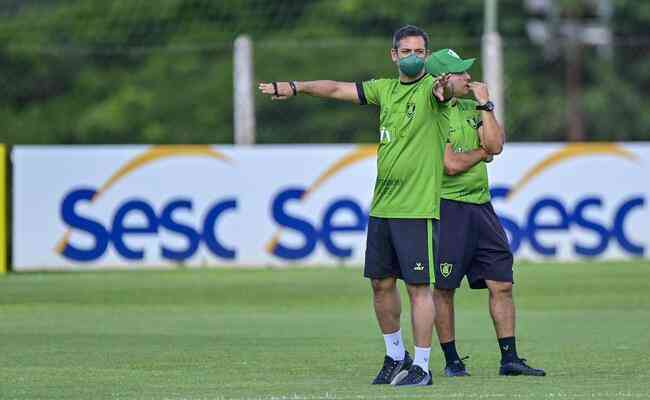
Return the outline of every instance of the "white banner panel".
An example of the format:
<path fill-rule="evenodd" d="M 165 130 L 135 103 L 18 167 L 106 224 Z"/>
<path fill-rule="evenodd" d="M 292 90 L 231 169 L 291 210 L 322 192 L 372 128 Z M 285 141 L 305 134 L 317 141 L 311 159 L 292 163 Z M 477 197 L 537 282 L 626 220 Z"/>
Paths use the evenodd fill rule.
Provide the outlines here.
<path fill-rule="evenodd" d="M 130 268 L 173 266 L 233 265 L 237 266 L 343 264 L 362 264 L 365 245 L 365 226 L 375 178 L 376 147 L 347 145 L 298 145 L 237 148 L 230 146 L 18 146 L 13 148 L 13 264 L 15 270 Z M 516 257 L 530 259 L 573 260 L 586 258 L 621 259 L 647 257 L 650 240 L 649 182 L 650 144 L 507 144 L 505 151 L 489 165 L 493 203 L 507 232 Z"/>

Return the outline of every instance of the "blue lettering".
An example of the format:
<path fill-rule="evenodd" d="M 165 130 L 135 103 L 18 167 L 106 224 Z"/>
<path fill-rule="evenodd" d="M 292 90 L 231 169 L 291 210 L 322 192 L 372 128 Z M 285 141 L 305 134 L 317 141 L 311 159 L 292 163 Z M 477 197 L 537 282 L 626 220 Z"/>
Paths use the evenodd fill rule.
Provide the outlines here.
<path fill-rule="evenodd" d="M 77 202 L 84 201 L 90 202 L 96 193 L 95 189 L 79 189 L 73 191 L 66 195 L 61 205 L 60 213 L 63 221 L 72 229 L 76 229 L 87 233 L 93 236 L 95 245 L 87 250 L 73 245 L 67 242 L 61 254 L 71 260 L 82 262 L 92 261 L 100 257 L 106 251 L 109 241 L 109 237 L 108 233 L 101 224 L 89 218 L 82 217 L 76 213 L 75 208 Z"/>
<path fill-rule="evenodd" d="M 577 204 L 573 214 L 573 221 L 578 226 L 592 231 L 597 235 L 599 239 L 596 245 L 590 247 L 583 245 L 578 242 L 574 243 L 574 249 L 577 254 L 582 256 L 591 257 L 597 256 L 603 253 L 608 247 L 610 235 L 606 228 L 594 221 L 588 220 L 584 215 L 585 210 L 590 207 L 596 207 L 600 209 L 602 206 L 602 200 L 594 197 L 590 197 L 582 200 Z"/>
<path fill-rule="evenodd" d="M 272 214 L 274 219 L 280 226 L 291 229 L 301 234 L 304 239 L 304 245 L 297 247 L 289 247 L 280 242 L 276 243 L 272 251 L 273 254 L 281 258 L 292 260 L 300 259 L 309 255 L 314 249 L 317 243 L 317 231 L 309 222 L 290 215 L 285 210 L 285 204 L 293 200 L 299 200 L 304 194 L 304 189 L 298 188 L 290 188 L 278 194 L 274 200 L 272 206 Z"/>
<path fill-rule="evenodd" d="M 226 259 L 234 259 L 236 256 L 236 251 L 233 249 L 225 247 L 216 237 L 216 222 L 220 215 L 226 211 L 232 209 L 236 209 L 237 204 L 235 199 L 230 199 L 217 204 L 208 212 L 203 225 L 203 238 L 210 251 L 217 256 Z"/>
<path fill-rule="evenodd" d="M 593 257 L 603 254 L 607 249 L 612 238 L 616 240 L 624 251 L 632 255 L 641 256 L 645 255 L 645 248 L 642 244 L 633 242 L 624 230 L 624 224 L 630 213 L 635 209 L 644 207 L 645 199 L 641 197 L 635 197 L 625 202 L 617 209 L 611 230 L 605 225 L 587 217 L 586 212 L 590 209 L 603 210 L 603 200 L 594 196 L 582 198 L 578 201 L 572 213 L 568 210 L 562 202 L 553 198 L 543 197 L 533 204 L 527 215 L 525 225 L 520 225 L 513 219 L 499 215 L 499 219 L 508 234 L 512 251 L 516 252 L 523 243 L 528 240 L 533 250 L 538 253 L 545 256 L 552 256 L 557 254 L 557 246 L 542 244 L 539 239 L 539 233 L 546 231 L 568 231 L 571 226 L 576 226 L 592 232 L 597 238 L 595 245 L 586 245 L 578 239 L 572 243 L 573 249 L 578 256 Z M 492 200 L 505 199 L 510 191 L 508 187 L 497 187 L 491 188 Z M 550 211 L 557 213 L 557 221 L 540 223 L 540 214 Z"/>
<path fill-rule="evenodd" d="M 144 235 L 158 232 L 158 220 L 154 211 L 149 204 L 141 200 L 131 200 L 123 204 L 118 210 L 114 217 L 112 225 L 113 227 L 111 237 L 116 251 L 125 258 L 131 260 L 142 260 L 144 257 L 144 249 L 130 249 L 124 242 L 124 236 L 127 234 Z M 125 226 L 124 224 L 127 217 L 131 212 L 140 212 L 144 217 L 146 222 L 144 226 Z"/>
<path fill-rule="evenodd" d="M 321 229 L 321 238 L 327 250 L 335 256 L 341 258 L 350 257 L 352 254 L 352 247 L 343 248 L 338 246 L 333 242 L 332 237 L 333 233 L 338 232 L 364 232 L 366 227 L 368 218 L 359 205 L 355 201 L 348 199 L 343 199 L 335 202 L 329 206 L 323 218 L 323 225 Z M 344 210 L 348 210 L 354 215 L 355 223 L 344 225 L 334 225 L 333 219 L 336 213 Z"/>
<path fill-rule="evenodd" d="M 616 214 L 614 220 L 614 225 L 612 233 L 622 248 L 628 252 L 636 256 L 644 256 L 645 248 L 641 245 L 632 243 L 624 231 L 624 226 L 627 215 L 636 208 L 643 207 L 645 203 L 645 199 L 640 197 L 636 197 L 629 200 L 622 205 Z"/>
<path fill-rule="evenodd" d="M 208 211 L 199 230 L 176 219 L 178 212 L 192 213 L 193 207 L 191 199 L 175 199 L 164 206 L 159 217 L 150 204 L 144 200 L 134 199 L 127 200 L 118 207 L 110 227 L 106 228 L 100 222 L 79 214 L 76 207 L 82 203 L 91 203 L 97 192 L 92 188 L 80 188 L 67 193 L 61 204 L 60 213 L 62 221 L 72 230 L 80 231 L 91 236 L 94 242 L 91 246 L 79 246 L 67 240 L 62 250 L 62 256 L 74 261 L 87 262 L 96 260 L 104 254 L 111 242 L 119 256 L 129 260 L 142 260 L 146 257 L 144 248 L 135 248 L 126 244 L 126 237 L 137 235 L 157 235 L 161 227 L 187 240 L 185 245 L 173 248 L 161 243 L 160 256 L 164 259 L 180 262 L 193 256 L 203 241 L 211 253 L 223 259 L 235 259 L 237 253 L 235 248 L 226 246 L 217 236 L 217 225 L 220 217 L 227 212 L 237 209 L 237 200 L 232 198 L 214 204 Z M 586 244 L 580 236 L 568 244 L 578 256 L 593 257 L 603 254 L 607 249 L 612 238 L 616 240 L 624 252 L 637 256 L 645 255 L 645 246 L 625 233 L 625 224 L 635 210 L 645 208 L 645 199 L 639 196 L 628 199 L 617 208 L 611 227 L 603 222 L 588 216 L 590 210 L 603 213 L 604 203 L 600 197 L 591 196 L 578 199 L 573 212 L 558 199 L 543 197 L 534 202 L 521 223 L 510 216 L 498 215 L 504 229 L 507 233 L 511 249 L 515 254 L 528 240 L 533 251 L 544 256 L 555 256 L 558 251 L 557 243 L 544 243 L 539 239 L 543 232 L 568 232 L 571 226 L 582 228 L 595 238 L 594 244 Z M 279 240 L 273 244 L 272 255 L 288 260 L 297 260 L 311 256 L 320 240 L 328 253 L 340 259 L 353 256 L 354 247 L 337 244 L 335 238 L 340 234 L 365 232 L 368 220 L 367 214 L 353 198 L 337 198 L 325 208 L 320 227 L 297 215 L 289 213 L 288 208 L 293 201 L 300 201 L 306 192 L 304 188 L 292 187 L 278 193 L 271 206 L 271 213 L 274 220 L 280 227 L 297 233 L 303 242 L 297 245 L 289 245 Z M 511 189 L 502 185 L 490 189 L 494 203 L 506 199 Z M 141 216 L 137 223 L 130 219 L 134 213 Z M 340 214 L 346 215 L 345 222 L 341 222 Z"/>
<path fill-rule="evenodd" d="M 191 227 L 180 223 L 174 220 L 173 215 L 176 210 L 183 210 L 192 211 L 192 204 L 190 200 L 186 199 L 181 199 L 169 203 L 163 210 L 160 219 L 160 225 L 170 231 L 185 237 L 188 243 L 186 248 L 182 250 L 178 250 L 172 249 L 164 245 L 161 246 L 161 255 L 163 258 L 177 261 L 182 261 L 191 257 L 198 249 L 200 242 L 200 236 L 198 232 Z"/>
<path fill-rule="evenodd" d="M 528 236 L 530 243 L 534 250 L 543 255 L 548 256 L 556 255 L 557 250 L 557 246 L 545 246 L 538 240 L 537 236 L 538 232 L 545 231 L 560 231 L 568 229 L 570 219 L 566 210 L 560 201 L 550 198 L 546 198 L 536 203 L 530 210 L 527 223 L 528 227 Z M 555 210 L 559 216 L 559 221 L 555 223 L 538 223 L 538 216 L 544 209 Z"/>
<path fill-rule="evenodd" d="M 208 212 L 203 223 L 202 235 L 192 227 L 178 222 L 174 218 L 174 212 L 181 210 L 192 211 L 192 202 L 188 199 L 175 200 L 165 205 L 159 218 L 149 203 L 138 199 L 127 200 L 119 206 L 113 218 L 110 229 L 105 228 L 100 222 L 79 215 L 75 208 L 79 202 L 90 202 L 96 194 L 96 190 L 83 188 L 72 191 L 65 196 L 61 204 L 60 214 L 63 221 L 70 229 L 84 232 L 92 236 L 95 243 L 91 248 L 83 248 L 66 241 L 61 254 L 70 260 L 82 262 L 89 262 L 99 259 L 106 251 L 111 241 L 117 253 L 126 260 L 142 260 L 146 257 L 144 248 L 134 248 L 125 244 L 125 238 L 130 235 L 156 235 L 162 227 L 187 239 L 187 247 L 180 249 L 174 249 L 161 243 L 160 250 L 161 258 L 178 262 L 191 257 L 196 253 L 202 238 L 210 251 L 217 256 L 226 259 L 233 259 L 236 255 L 235 249 L 226 247 L 217 239 L 215 230 L 218 219 L 223 213 L 237 207 L 236 200 L 231 199 L 215 204 Z M 145 221 L 136 226 L 134 222 L 128 223 L 128 218 L 135 213 L 139 213 Z"/>

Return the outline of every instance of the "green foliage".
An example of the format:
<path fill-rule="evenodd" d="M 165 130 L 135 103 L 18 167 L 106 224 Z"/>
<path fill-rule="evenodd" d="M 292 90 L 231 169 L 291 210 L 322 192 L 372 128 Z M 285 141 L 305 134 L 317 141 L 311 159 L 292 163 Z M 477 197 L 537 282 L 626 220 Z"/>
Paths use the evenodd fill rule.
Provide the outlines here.
<path fill-rule="evenodd" d="M 232 143 L 233 84 L 232 43 L 237 34 L 247 33 L 254 39 L 255 73 L 257 81 L 330 79 L 352 81 L 397 75 L 388 53 L 393 30 L 407 23 L 417 24 L 430 33 L 430 48 L 452 47 L 466 57 L 479 57 L 483 18 L 483 2 L 479 0 L 451 1 L 411 0 L 406 8 L 403 3 L 387 0 L 226 0 L 222 1 L 192 0 L 85 0 L 81 2 L 61 0 L 18 0 L 0 9 L 0 141 L 11 144 L 182 143 Z M 592 48 L 583 49 L 583 108 L 588 140 L 649 140 L 650 116 L 643 111 L 649 107 L 650 73 L 650 43 L 647 39 L 647 25 L 650 20 L 650 3 L 627 0 L 613 0 L 614 13 L 611 25 L 617 41 L 609 60 Z M 564 140 L 566 133 L 565 58 L 561 50 L 555 58 L 546 57 L 543 48 L 529 41 L 526 32 L 527 13 L 521 0 L 501 0 L 499 24 L 505 50 L 506 92 L 506 126 L 510 140 Z M 284 102 L 275 102 L 256 94 L 258 143 L 332 142 L 375 142 L 378 113 L 371 108 L 305 97 Z M 475 79 L 482 79 L 478 62 L 471 72 Z"/>

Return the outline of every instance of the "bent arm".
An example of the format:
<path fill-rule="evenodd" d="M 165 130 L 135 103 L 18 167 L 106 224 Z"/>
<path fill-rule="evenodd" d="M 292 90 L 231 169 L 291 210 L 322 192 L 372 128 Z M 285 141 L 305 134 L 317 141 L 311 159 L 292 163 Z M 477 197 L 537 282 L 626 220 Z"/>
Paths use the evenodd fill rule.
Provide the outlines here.
<path fill-rule="evenodd" d="M 493 112 L 485 111 L 481 111 L 481 114 L 483 123 L 478 131 L 481 145 L 488 153 L 493 155 L 500 154 L 503 150 L 503 146 L 505 142 L 505 132 L 504 130 L 496 119 Z"/>
<path fill-rule="evenodd" d="M 446 175 L 453 176 L 465 172 L 481 161 L 489 159 L 490 155 L 484 148 L 458 153 L 454 152 L 450 144 L 446 144 L 444 159 L 444 171 Z"/>

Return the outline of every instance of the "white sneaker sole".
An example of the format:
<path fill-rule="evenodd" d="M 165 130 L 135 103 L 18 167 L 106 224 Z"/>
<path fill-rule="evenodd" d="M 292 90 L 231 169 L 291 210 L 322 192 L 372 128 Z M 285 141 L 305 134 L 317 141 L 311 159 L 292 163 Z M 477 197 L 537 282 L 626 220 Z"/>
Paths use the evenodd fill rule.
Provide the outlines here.
<path fill-rule="evenodd" d="M 390 385 L 392 385 L 394 386 L 408 375 L 408 371 L 406 370 L 402 370 L 396 375 L 390 383 Z"/>

